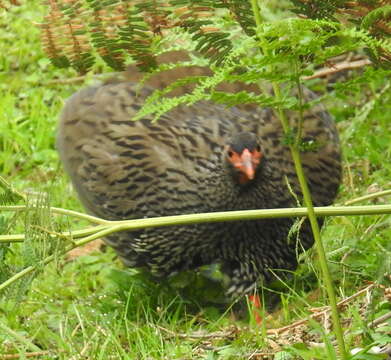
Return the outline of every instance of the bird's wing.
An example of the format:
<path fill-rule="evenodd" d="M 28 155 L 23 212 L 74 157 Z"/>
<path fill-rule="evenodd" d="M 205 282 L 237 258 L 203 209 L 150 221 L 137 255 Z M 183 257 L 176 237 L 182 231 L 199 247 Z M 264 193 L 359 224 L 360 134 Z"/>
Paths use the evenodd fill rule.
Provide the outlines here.
<path fill-rule="evenodd" d="M 217 162 L 213 154 L 223 146 L 221 133 L 230 131 L 225 125 L 219 125 L 216 113 L 201 106 L 187 107 L 180 107 L 165 115 L 157 122 L 153 123 L 147 118 L 135 122 L 131 120 L 151 91 L 144 89 L 138 90 L 130 83 L 117 83 L 81 90 L 69 99 L 62 113 L 57 143 L 63 163 L 72 180 L 82 202 L 89 211 L 105 218 L 125 218 L 144 217 L 200 211 L 206 210 L 202 198 L 204 178 Z M 221 139 L 214 142 L 213 138 Z"/>

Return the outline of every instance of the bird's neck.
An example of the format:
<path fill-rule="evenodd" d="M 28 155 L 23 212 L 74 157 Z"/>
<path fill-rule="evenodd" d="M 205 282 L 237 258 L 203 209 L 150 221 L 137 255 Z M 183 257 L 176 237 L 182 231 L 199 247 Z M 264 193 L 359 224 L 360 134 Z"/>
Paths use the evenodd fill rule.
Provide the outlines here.
<path fill-rule="evenodd" d="M 225 165 L 216 170 L 215 176 L 210 177 L 207 181 L 209 187 L 214 190 L 211 191 L 207 201 L 210 206 L 212 211 L 257 209 L 278 207 L 278 200 L 282 194 L 279 193 L 283 190 L 282 179 L 276 178 L 275 173 L 271 176 L 269 167 L 266 164 L 257 170 L 255 178 L 245 183 L 241 183 L 236 175 L 235 177 Z"/>

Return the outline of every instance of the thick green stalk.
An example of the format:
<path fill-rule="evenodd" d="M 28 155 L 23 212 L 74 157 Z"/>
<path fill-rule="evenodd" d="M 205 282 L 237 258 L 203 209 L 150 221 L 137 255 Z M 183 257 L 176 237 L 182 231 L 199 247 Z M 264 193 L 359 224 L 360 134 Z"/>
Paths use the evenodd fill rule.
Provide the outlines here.
<path fill-rule="evenodd" d="M 323 274 L 323 280 L 325 284 L 329 299 L 329 303 L 331 308 L 331 314 L 334 326 L 334 330 L 337 340 L 340 353 L 342 359 L 347 359 L 347 355 L 345 345 L 343 334 L 343 330 L 341 324 L 338 310 L 336 296 L 333 283 L 327 262 L 326 254 L 321 239 L 319 224 L 318 224 L 307 182 L 305 178 L 299 152 L 296 146 L 290 146 L 295 165 L 296 173 L 298 177 L 302 191 L 305 205 L 308 210 L 308 214 L 315 242 L 315 245 L 319 259 L 320 266 Z"/>
<path fill-rule="evenodd" d="M 338 310 L 335 292 L 330 272 L 328 266 L 325 251 L 321 240 L 320 229 L 316 217 L 311 196 L 302 166 L 298 144 L 298 140 L 294 144 L 289 145 L 298 178 L 303 195 L 304 203 L 308 210 L 308 216 L 311 226 L 321 269 L 323 274 L 323 280 L 325 284 L 329 299 L 331 310 L 332 319 L 334 327 L 334 332 L 336 336 L 341 358 L 345 360 L 347 356 L 341 323 Z M 285 134 L 288 134 L 290 130 L 289 123 L 284 111 L 280 106 L 278 107 L 279 117 Z M 261 28 L 260 10 L 258 4 L 258 0 L 251 0 L 257 29 Z M 279 84 L 275 82 L 272 82 L 273 88 L 277 101 L 280 101 L 282 97 Z M 262 37 L 258 35 L 261 45 L 263 41 Z M 263 53 L 267 53 L 266 49 L 261 49 Z"/>
<path fill-rule="evenodd" d="M 128 230 L 135 230 L 147 228 L 178 225 L 186 225 L 199 223 L 229 221 L 254 220 L 264 218 L 276 218 L 287 217 L 308 216 L 309 212 L 308 208 L 287 208 L 283 209 L 274 209 L 252 210 L 208 213 L 171 216 L 132 220 L 112 221 L 101 220 L 106 222 L 106 225 L 99 225 L 75 231 L 69 231 L 57 234 L 60 236 L 69 238 L 72 243 L 66 246 L 61 254 L 65 254 L 73 249 L 96 239 L 101 238 L 115 232 Z M 372 215 L 391 214 L 391 205 L 379 205 L 375 206 L 360 206 L 338 207 L 321 207 L 313 208 L 314 213 L 320 216 Z M 27 267 L 4 282 L 0 286 L 0 292 L 13 283 L 24 276 L 34 271 L 38 265 Z M 0 236 L 0 243 L 5 242 L 19 242 L 24 241 L 24 234 L 18 234 L 16 235 L 4 235 Z M 42 264 L 46 265 L 57 258 L 58 254 L 48 256 L 42 260 Z M 13 211 L 22 211 L 22 207 L 18 206 Z M 6 207 L 9 212 L 13 207 Z M 64 213 L 61 209 L 57 209 L 60 213 Z M 31 210 L 31 208 L 26 208 L 23 210 Z"/>
<path fill-rule="evenodd" d="M 130 230 L 136 230 L 156 227 L 186 225 L 202 223 L 223 222 L 247 220 L 308 216 L 309 212 L 307 208 L 281 208 L 277 209 L 243 210 L 237 211 L 219 212 L 192 214 L 170 216 L 141 219 L 114 221 L 102 220 L 102 224 L 73 231 L 67 231 L 52 235 L 67 238 L 70 240 L 79 239 L 111 228 L 110 233 L 117 231 Z M 318 207 L 312 208 L 316 215 L 321 217 L 330 216 L 376 215 L 391 214 L 391 205 L 368 205 L 364 206 L 338 206 Z M 23 234 L 11 234 L 9 235 L 0 235 L 0 243 L 19 242 L 23 242 L 25 238 Z M 0 210 L 13 211 L 31 211 L 34 209 L 21 206 L 11 206 L 1 207 L 0 205 Z M 61 209 L 55 208 L 57 212 Z M 79 214 L 75 212 L 77 218 Z M 94 221 L 99 218 L 94 218 Z"/>
<path fill-rule="evenodd" d="M 326 255 L 321 238 L 319 225 L 317 221 L 311 196 L 305 176 L 301 161 L 299 148 L 297 142 L 294 144 L 289 145 L 298 178 L 303 195 L 304 204 L 308 211 L 308 216 L 314 237 L 314 241 L 319 260 L 320 265 L 323 275 L 323 279 L 328 295 L 331 311 L 331 315 L 334 327 L 334 332 L 336 336 L 341 359 L 347 359 L 347 355 L 345 345 L 343 334 L 343 330 L 341 324 L 337 304 L 336 296 L 333 283 L 327 262 Z M 280 120 L 284 125 L 284 129 L 289 129 L 289 124 L 284 112 L 281 108 L 279 108 Z M 278 85 L 274 83 L 273 87 L 277 100 L 281 99 L 280 89 Z"/>

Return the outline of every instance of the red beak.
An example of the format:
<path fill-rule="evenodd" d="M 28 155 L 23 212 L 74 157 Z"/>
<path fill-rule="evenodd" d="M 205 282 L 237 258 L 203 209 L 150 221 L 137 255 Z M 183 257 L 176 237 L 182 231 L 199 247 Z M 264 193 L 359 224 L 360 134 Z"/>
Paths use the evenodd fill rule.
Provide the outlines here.
<path fill-rule="evenodd" d="M 244 149 L 242 153 L 241 158 L 243 168 L 243 172 L 249 180 L 250 180 L 254 179 L 255 173 L 252 157 L 253 156 L 248 149 Z"/>

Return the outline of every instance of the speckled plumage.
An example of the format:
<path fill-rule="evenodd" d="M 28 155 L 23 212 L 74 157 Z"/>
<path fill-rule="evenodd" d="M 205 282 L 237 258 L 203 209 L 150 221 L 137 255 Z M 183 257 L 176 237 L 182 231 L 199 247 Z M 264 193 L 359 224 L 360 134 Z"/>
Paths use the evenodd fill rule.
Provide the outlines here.
<path fill-rule="evenodd" d="M 129 82 L 117 82 L 81 90 L 70 98 L 65 106 L 60 124 L 57 143 L 63 163 L 83 204 L 89 212 L 106 219 L 116 220 L 204 212 L 250 209 L 294 207 L 298 202 L 287 187 L 287 178 L 293 191 L 300 197 L 300 190 L 288 147 L 282 145 L 282 130 L 279 121 L 269 109 L 240 110 L 235 108 L 228 109 L 208 102 L 201 102 L 189 107 L 181 106 L 164 115 L 157 123 L 151 123 L 148 118 L 132 123 L 131 118 L 141 106 L 150 89 L 136 90 L 136 85 Z M 237 295 L 249 292 L 260 279 L 271 279 L 270 269 L 295 269 L 297 252 L 310 247 L 314 242 L 307 222 L 300 229 L 300 246 L 294 237 L 288 241 L 287 237 L 294 219 L 278 219 L 205 224 L 147 229 L 113 234 L 104 239 L 113 246 L 126 265 L 133 267 L 145 267 L 156 276 L 167 276 L 178 271 L 192 269 L 208 264 L 220 263 L 223 271 L 230 279 L 228 293 Z M 304 152 L 302 158 L 315 206 L 332 204 L 340 181 L 340 149 L 335 127 L 327 112 L 319 105 L 304 114 L 303 138 L 316 140 L 317 150 Z M 227 144 L 241 131 L 256 134 L 263 156 L 254 180 L 240 185 L 226 159 Z"/>

